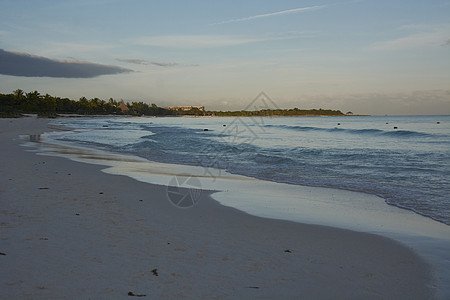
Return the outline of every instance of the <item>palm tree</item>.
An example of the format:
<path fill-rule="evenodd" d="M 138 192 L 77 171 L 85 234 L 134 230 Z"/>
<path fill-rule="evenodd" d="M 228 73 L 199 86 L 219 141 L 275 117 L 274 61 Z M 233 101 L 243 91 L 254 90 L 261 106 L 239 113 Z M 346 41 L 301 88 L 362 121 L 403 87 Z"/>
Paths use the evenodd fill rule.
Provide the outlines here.
<path fill-rule="evenodd" d="M 18 89 L 14 91 L 14 96 L 15 96 L 17 100 L 21 100 L 23 98 L 24 94 L 23 90 L 19 89 Z"/>

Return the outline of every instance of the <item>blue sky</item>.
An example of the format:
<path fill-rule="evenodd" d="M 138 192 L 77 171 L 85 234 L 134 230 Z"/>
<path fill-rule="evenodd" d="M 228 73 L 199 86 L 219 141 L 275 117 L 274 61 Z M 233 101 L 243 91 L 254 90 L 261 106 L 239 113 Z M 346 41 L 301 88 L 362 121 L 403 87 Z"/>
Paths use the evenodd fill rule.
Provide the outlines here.
<path fill-rule="evenodd" d="M 263 90 L 280 108 L 329 108 L 366 114 L 450 114 L 450 0 L 414 1 L 355 0 L 331 1 L 131 1 L 108 0 L 44 1 L 0 0 L 0 49 L 9 56 L 0 56 L 0 74 L 0 92 L 8 93 L 18 88 L 77 99 L 83 96 L 141 101 L 162 106 L 186 104 L 204 105 L 209 109 L 241 109 Z M 72 75 L 26 73 L 30 59 L 22 60 L 25 56 L 40 59 L 42 64 L 55 61 L 72 66 L 77 62 L 84 66 L 90 65 L 90 71 L 79 78 Z M 5 60 L 15 54 L 14 72 L 6 71 Z M 101 67 L 102 71 L 97 74 L 91 70 Z"/>

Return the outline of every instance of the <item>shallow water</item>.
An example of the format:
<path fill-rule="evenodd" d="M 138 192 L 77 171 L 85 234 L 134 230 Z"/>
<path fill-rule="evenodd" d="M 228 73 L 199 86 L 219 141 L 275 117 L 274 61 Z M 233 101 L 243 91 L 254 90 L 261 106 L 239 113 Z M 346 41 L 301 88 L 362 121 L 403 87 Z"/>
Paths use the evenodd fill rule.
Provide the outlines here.
<path fill-rule="evenodd" d="M 184 164 L 218 168 L 233 173 L 272 181 L 311 186 L 328 187 L 363 192 L 380 196 L 390 204 L 411 210 L 450 225 L 450 116 L 390 116 L 358 117 L 352 117 L 226 118 L 123 118 L 69 119 L 55 120 L 56 124 L 75 128 L 71 131 L 48 134 L 47 138 L 65 141 L 71 141 L 106 150 L 137 155 L 157 162 Z"/>

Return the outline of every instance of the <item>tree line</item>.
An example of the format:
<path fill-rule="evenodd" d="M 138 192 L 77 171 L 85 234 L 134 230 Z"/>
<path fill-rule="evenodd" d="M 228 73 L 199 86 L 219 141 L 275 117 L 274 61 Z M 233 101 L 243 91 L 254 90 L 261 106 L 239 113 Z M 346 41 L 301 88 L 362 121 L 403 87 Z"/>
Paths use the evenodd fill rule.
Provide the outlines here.
<path fill-rule="evenodd" d="M 197 108 L 185 111 L 180 109 L 178 110 L 171 110 L 157 106 L 156 104 L 149 105 L 141 101 L 126 102 L 118 101 L 111 98 L 108 100 L 104 100 L 97 98 L 89 99 L 82 97 L 78 100 L 73 100 L 66 98 L 55 97 L 48 94 L 42 95 L 36 91 L 25 93 L 22 89 L 18 89 L 10 94 L 0 94 L 0 117 L 18 117 L 24 114 L 29 113 L 38 114 L 38 116 L 55 117 L 59 114 L 103 115 L 116 114 L 122 115 L 169 116 L 191 115 L 194 116 L 240 116 L 244 117 L 259 116 L 339 116 L 344 115 L 340 110 L 319 109 L 311 109 L 307 110 L 295 108 L 293 109 L 276 109 L 272 110 L 268 109 L 256 111 L 202 111 Z"/>
<path fill-rule="evenodd" d="M 118 101 L 111 98 L 108 100 L 104 100 L 97 98 L 89 99 L 82 97 L 78 100 L 73 100 L 66 98 L 55 97 L 48 94 L 42 95 L 36 91 L 25 93 L 23 90 L 19 89 L 10 94 L 0 94 L 0 115 L 5 116 L 19 116 L 26 113 L 33 113 L 42 116 L 55 116 L 59 114 L 103 115 L 113 114 L 136 115 L 149 115 L 153 116 L 160 115 L 174 115 L 178 112 L 168 110 L 160 107 L 154 104 L 149 105 L 142 102 L 128 102 L 124 105 L 128 109 L 124 110 L 119 106 L 124 101 Z"/>
<path fill-rule="evenodd" d="M 320 116 L 341 116 L 345 115 L 339 110 L 323 109 L 302 109 L 294 108 L 292 109 L 268 109 L 256 111 L 217 111 L 211 112 L 216 116 L 242 116 L 246 117 L 259 116 Z"/>

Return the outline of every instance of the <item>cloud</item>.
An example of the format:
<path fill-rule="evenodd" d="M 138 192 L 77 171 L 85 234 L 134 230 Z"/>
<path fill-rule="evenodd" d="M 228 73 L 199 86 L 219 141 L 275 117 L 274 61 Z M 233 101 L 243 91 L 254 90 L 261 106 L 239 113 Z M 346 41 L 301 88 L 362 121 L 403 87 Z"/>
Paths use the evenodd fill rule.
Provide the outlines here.
<path fill-rule="evenodd" d="M 450 44 L 450 39 L 449 39 L 442 44 L 440 45 L 443 46 L 449 46 Z"/>
<path fill-rule="evenodd" d="M 151 46 L 172 48 L 189 49 L 214 48 L 240 45 L 244 44 L 278 40 L 283 40 L 299 38 L 301 36 L 295 35 L 279 36 L 279 35 L 259 37 L 246 37 L 240 36 L 218 35 L 174 35 L 172 36 L 150 36 L 133 39 L 132 42 L 138 45 L 145 46 Z"/>
<path fill-rule="evenodd" d="M 406 25 L 399 28 L 405 30 L 413 30 L 418 31 L 408 35 L 394 39 L 386 41 L 379 42 L 374 44 L 373 47 L 376 50 L 400 50 L 417 48 L 442 45 L 440 46 L 447 46 L 449 43 L 448 35 L 450 31 L 450 24 L 433 25 L 414 24 L 410 25 Z"/>
<path fill-rule="evenodd" d="M 218 25 L 230 23 L 241 22 L 248 21 L 256 19 L 269 17 L 282 15 L 291 14 L 321 9 L 325 7 L 325 5 L 320 5 L 322 6 L 314 6 L 298 8 L 291 9 L 280 11 L 269 13 L 256 15 L 242 18 L 232 19 L 215 23 L 211 24 L 212 25 Z"/>
<path fill-rule="evenodd" d="M 178 63 L 172 62 L 160 62 L 148 61 L 140 59 L 116 59 L 117 61 L 129 63 L 133 64 L 146 65 L 152 65 L 162 67 L 170 67 L 179 65 Z"/>
<path fill-rule="evenodd" d="M 131 70 L 115 66 L 97 64 L 88 62 L 85 62 L 49 59 L 44 57 L 21 53 L 6 51 L 0 48 L 0 74 L 6 75 L 30 77 L 48 77 L 71 78 L 90 78 L 105 75 L 132 72 Z"/>
<path fill-rule="evenodd" d="M 414 48 L 418 48 L 435 44 L 437 44 L 443 40 L 440 35 L 436 33 L 420 33 L 387 41 L 377 43 L 374 47 L 377 50 L 401 50 Z"/>
<path fill-rule="evenodd" d="M 146 60 L 138 59 L 121 59 L 117 58 L 116 60 L 122 62 L 134 64 L 144 65 L 148 65 L 148 62 Z"/>
<path fill-rule="evenodd" d="M 169 62 L 150 62 L 151 66 L 152 65 L 163 67 L 170 67 L 178 65 L 177 63 Z"/>

